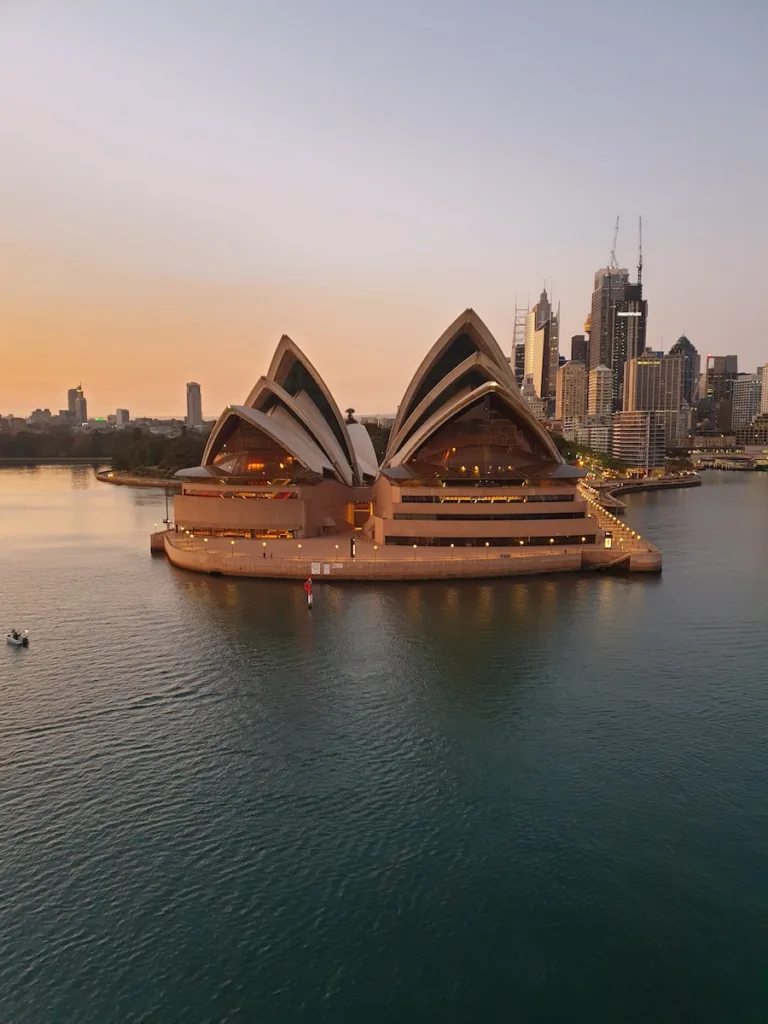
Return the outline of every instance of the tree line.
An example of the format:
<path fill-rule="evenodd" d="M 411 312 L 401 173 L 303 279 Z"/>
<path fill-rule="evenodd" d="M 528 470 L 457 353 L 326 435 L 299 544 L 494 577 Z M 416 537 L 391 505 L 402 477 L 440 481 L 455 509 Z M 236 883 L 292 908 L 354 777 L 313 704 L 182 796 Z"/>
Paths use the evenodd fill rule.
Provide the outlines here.
<path fill-rule="evenodd" d="M 76 431 L 69 427 L 55 427 L 45 432 L 21 431 L 13 435 L 0 433 L 0 458 L 41 460 L 74 458 L 108 462 L 117 470 L 134 472 L 145 475 L 166 475 L 188 466 L 200 465 L 207 438 L 206 433 L 181 429 L 181 434 L 175 437 L 153 434 L 140 428 L 109 431 Z"/>

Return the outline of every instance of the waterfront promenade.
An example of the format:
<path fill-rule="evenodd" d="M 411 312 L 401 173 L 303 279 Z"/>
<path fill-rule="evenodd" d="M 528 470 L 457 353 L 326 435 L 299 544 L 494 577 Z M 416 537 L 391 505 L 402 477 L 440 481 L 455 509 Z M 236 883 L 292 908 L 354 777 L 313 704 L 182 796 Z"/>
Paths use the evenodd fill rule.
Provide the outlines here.
<path fill-rule="evenodd" d="M 367 542 L 357 533 L 355 558 L 350 553 L 351 533 L 297 540 L 263 540 L 220 537 L 200 537 L 189 531 L 159 531 L 152 535 L 151 548 L 155 553 L 164 553 L 174 566 L 201 573 L 262 578 L 334 578 L 338 580 L 419 580 L 457 578 L 482 578 L 613 569 L 631 572 L 660 572 L 662 564 L 661 553 L 655 546 L 603 508 L 587 490 L 583 490 L 591 518 L 596 519 L 601 530 L 611 533 L 611 547 L 596 546 L 591 549 L 556 545 L 532 548 L 460 547 L 453 548 L 390 546 L 382 547 Z"/>

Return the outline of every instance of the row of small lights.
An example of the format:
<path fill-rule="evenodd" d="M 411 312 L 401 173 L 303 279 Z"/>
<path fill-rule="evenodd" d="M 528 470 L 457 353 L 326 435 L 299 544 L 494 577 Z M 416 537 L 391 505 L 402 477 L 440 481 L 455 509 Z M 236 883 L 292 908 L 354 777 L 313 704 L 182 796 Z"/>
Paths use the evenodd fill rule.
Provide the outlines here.
<path fill-rule="evenodd" d="M 618 518 L 607 510 L 587 494 L 587 500 L 589 501 L 606 516 L 621 530 L 630 533 L 632 537 L 638 540 L 642 540 L 641 536 L 633 530 L 631 530 L 618 520 Z"/>

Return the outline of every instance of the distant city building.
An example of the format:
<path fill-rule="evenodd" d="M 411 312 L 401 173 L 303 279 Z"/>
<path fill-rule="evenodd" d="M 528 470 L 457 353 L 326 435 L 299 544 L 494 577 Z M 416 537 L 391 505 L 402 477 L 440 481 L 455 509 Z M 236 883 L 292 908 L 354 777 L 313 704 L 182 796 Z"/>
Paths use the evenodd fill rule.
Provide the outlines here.
<path fill-rule="evenodd" d="M 87 401 L 82 391 L 81 392 L 76 401 L 75 410 L 75 421 L 78 426 L 88 422 Z"/>
<path fill-rule="evenodd" d="M 633 468 L 643 469 L 648 473 L 664 467 L 665 444 L 664 418 L 662 413 L 654 411 L 623 411 L 613 415 L 612 455 Z"/>
<path fill-rule="evenodd" d="M 757 368 L 761 379 L 761 391 L 760 412 L 761 414 L 768 413 L 768 362 L 761 367 Z"/>
<path fill-rule="evenodd" d="M 714 404 L 715 414 L 715 421 L 718 429 L 725 431 L 730 431 L 732 424 L 732 414 L 733 384 L 738 374 L 738 364 L 736 355 L 717 356 L 708 355 L 706 361 L 704 395 L 699 397 L 706 397 Z"/>
<path fill-rule="evenodd" d="M 515 344 L 514 348 L 512 368 L 515 376 L 515 379 L 519 387 L 522 387 L 525 375 L 525 342 Z"/>
<path fill-rule="evenodd" d="M 555 415 L 557 420 L 574 419 L 586 419 L 588 402 L 588 380 L 586 368 L 584 362 L 571 360 L 560 367 L 557 372 L 556 403 Z"/>
<path fill-rule="evenodd" d="M 67 393 L 68 399 L 68 418 L 78 426 L 85 424 L 88 418 L 87 413 L 87 402 L 83 392 L 82 386 L 78 384 L 78 388 L 69 389 Z"/>
<path fill-rule="evenodd" d="M 79 384 L 77 388 L 69 389 L 67 393 L 68 403 L 68 412 L 73 419 L 76 415 L 76 405 L 78 397 L 82 396 L 82 388 Z"/>
<path fill-rule="evenodd" d="M 698 396 L 698 392 L 700 373 L 700 357 L 695 347 L 686 336 L 681 336 L 670 349 L 669 355 L 682 357 L 682 397 L 689 406 L 693 406 Z"/>
<path fill-rule="evenodd" d="M 586 420 L 568 420 L 564 422 L 563 435 L 566 439 L 600 452 L 610 453 L 612 445 L 612 426 L 610 417 L 591 417 Z"/>
<path fill-rule="evenodd" d="M 631 283 L 627 268 L 604 268 L 596 272 L 590 318 L 590 334 L 588 350 L 589 370 L 601 365 L 609 366 L 613 375 L 613 407 L 616 411 L 622 407 L 624 367 L 627 361 L 640 355 L 646 347 L 647 321 L 647 301 L 643 299 L 642 282 Z"/>
<path fill-rule="evenodd" d="M 559 313 L 554 313 L 545 288 L 541 294 L 539 301 L 526 316 L 524 367 L 525 378 L 531 378 L 537 396 L 548 401 L 555 398 L 559 351 Z"/>
<path fill-rule="evenodd" d="M 37 408 L 29 416 L 28 421 L 30 424 L 41 425 L 50 424 L 52 420 L 52 415 L 50 409 L 43 409 Z"/>
<path fill-rule="evenodd" d="M 647 349 L 640 357 L 628 361 L 626 366 L 623 398 L 625 411 L 657 411 L 663 413 L 666 443 L 668 447 L 677 447 L 681 434 L 687 433 L 689 426 L 688 416 L 681 417 L 683 360 L 680 355 L 666 355 Z"/>
<path fill-rule="evenodd" d="M 588 363 L 588 341 L 585 334 L 571 336 L 571 362 L 582 362 L 586 367 Z"/>
<path fill-rule="evenodd" d="M 736 430 L 734 440 L 736 444 L 749 446 L 756 445 L 763 445 L 768 444 L 768 414 L 760 414 L 753 422 Z"/>
<path fill-rule="evenodd" d="M 626 289 L 629 283 L 629 271 L 625 268 L 603 268 L 595 274 L 591 308 L 588 354 L 589 368 L 591 370 L 600 365 L 611 367 L 613 314 L 615 303 L 624 299 Z"/>
<path fill-rule="evenodd" d="M 612 411 L 613 398 L 612 393 L 613 376 L 609 367 L 601 364 L 589 371 L 588 394 L 588 415 L 593 417 L 609 415 Z"/>
<path fill-rule="evenodd" d="M 537 395 L 531 374 L 526 376 L 521 391 L 523 397 L 536 419 L 541 422 L 547 418 L 548 412 L 547 406 L 548 404 L 547 400 Z"/>
<path fill-rule="evenodd" d="M 130 415 L 128 409 L 117 408 L 115 416 L 115 423 L 116 427 L 121 428 L 127 426 L 130 421 Z"/>
<path fill-rule="evenodd" d="M 732 427 L 734 431 L 750 423 L 760 413 L 761 397 L 761 377 L 756 374 L 739 374 L 732 384 Z"/>
<path fill-rule="evenodd" d="M 203 423 L 201 389 L 200 384 L 196 382 L 189 382 L 186 386 L 187 407 L 186 424 L 189 427 L 200 427 Z"/>

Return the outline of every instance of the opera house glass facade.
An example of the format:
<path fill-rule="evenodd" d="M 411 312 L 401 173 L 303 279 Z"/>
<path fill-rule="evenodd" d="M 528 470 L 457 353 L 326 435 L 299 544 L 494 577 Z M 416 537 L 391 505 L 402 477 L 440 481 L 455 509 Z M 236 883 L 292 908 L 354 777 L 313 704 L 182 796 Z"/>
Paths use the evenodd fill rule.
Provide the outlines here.
<path fill-rule="evenodd" d="M 446 330 L 423 359 L 401 401 L 381 466 L 364 425 L 345 421 L 327 386 L 301 350 L 286 336 L 280 341 L 266 376 L 259 379 L 243 405 L 227 406 L 213 429 L 200 466 L 180 471 L 183 492 L 174 501 L 177 529 L 194 531 L 195 535 L 272 541 L 347 535 L 384 553 L 402 546 L 433 548 L 437 558 L 445 548 L 484 547 L 515 549 L 546 546 L 593 547 L 601 532 L 575 485 L 583 472 L 564 463 L 552 440 L 525 404 L 507 359 L 479 317 L 468 309 Z"/>

